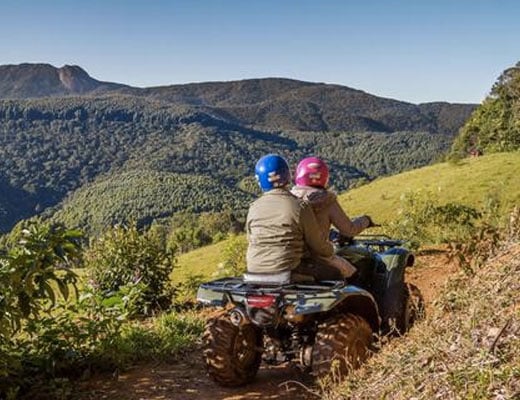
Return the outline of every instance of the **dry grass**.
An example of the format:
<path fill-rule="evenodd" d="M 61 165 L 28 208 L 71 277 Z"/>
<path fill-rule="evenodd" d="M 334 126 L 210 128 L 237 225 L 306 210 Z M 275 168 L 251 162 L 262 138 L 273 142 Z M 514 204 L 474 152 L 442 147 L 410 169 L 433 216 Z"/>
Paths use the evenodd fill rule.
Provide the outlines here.
<path fill-rule="evenodd" d="M 362 368 L 352 373 L 346 382 L 324 393 L 323 398 L 328 400 L 349 399 L 487 399 L 520 399 L 520 243 L 510 241 L 476 273 L 470 276 L 461 271 L 450 279 L 426 320 L 415 326 L 407 336 L 395 340 L 385 346 Z"/>

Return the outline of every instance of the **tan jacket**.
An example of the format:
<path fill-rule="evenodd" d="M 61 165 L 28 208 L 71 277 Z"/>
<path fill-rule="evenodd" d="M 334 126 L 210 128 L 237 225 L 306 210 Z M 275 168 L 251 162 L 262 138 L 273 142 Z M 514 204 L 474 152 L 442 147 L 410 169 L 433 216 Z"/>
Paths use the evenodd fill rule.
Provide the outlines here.
<path fill-rule="evenodd" d="M 248 239 L 247 262 L 248 272 L 257 273 L 276 273 L 295 269 L 300 263 L 306 252 L 307 248 L 314 254 L 324 257 L 330 257 L 333 253 L 333 246 L 322 234 L 311 206 L 306 202 L 294 196 L 286 189 L 274 189 L 265 193 L 250 206 L 246 223 L 246 230 Z"/>
<path fill-rule="evenodd" d="M 341 234 L 350 237 L 354 237 L 369 226 L 370 222 L 368 218 L 364 217 L 355 218 L 351 220 L 346 214 L 338 203 L 336 194 L 330 191 L 324 189 L 305 186 L 294 186 L 291 191 L 297 197 L 307 201 L 312 205 L 314 211 L 322 232 L 328 236 L 331 225 L 337 228 Z"/>

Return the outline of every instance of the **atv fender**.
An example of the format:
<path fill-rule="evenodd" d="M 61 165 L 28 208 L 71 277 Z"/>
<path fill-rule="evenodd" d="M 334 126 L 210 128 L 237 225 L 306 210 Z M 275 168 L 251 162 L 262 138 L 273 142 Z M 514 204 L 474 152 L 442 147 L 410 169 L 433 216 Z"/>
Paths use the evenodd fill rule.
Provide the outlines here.
<path fill-rule="evenodd" d="M 337 307 L 340 312 L 353 314 L 361 317 L 367 321 L 371 327 L 373 332 L 379 332 L 381 324 L 381 320 L 377 304 L 373 297 L 367 292 L 356 287 L 357 293 L 351 293 L 344 298 Z"/>
<path fill-rule="evenodd" d="M 320 313 L 327 315 L 341 313 L 351 313 L 362 317 L 369 323 L 374 332 L 378 332 L 380 327 L 381 321 L 377 304 L 373 297 L 368 291 L 352 285 L 348 285 L 327 293 L 322 293 L 317 296 L 298 296 L 292 300 L 296 303 L 295 313 L 302 315 Z M 288 296 L 289 301 L 292 296 Z"/>
<path fill-rule="evenodd" d="M 386 326 L 392 319 L 396 319 L 400 314 L 404 305 L 405 297 L 405 281 L 404 274 L 407 265 L 413 261 L 413 256 L 408 250 L 401 248 L 392 248 L 381 254 L 381 258 L 386 267 L 386 272 L 384 294 L 382 305 L 382 309 L 383 321 Z"/>

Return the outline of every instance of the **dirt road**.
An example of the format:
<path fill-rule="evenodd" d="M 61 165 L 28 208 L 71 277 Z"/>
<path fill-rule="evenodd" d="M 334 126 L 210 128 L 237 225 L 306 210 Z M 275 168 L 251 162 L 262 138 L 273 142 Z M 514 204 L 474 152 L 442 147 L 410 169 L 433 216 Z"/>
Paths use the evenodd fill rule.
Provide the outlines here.
<path fill-rule="evenodd" d="M 82 400 L 97 400 L 101 399 L 126 400 L 220 400 L 318 399 L 319 395 L 313 394 L 308 391 L 317 392 L 309 378 L 299 372 L 295 367 L 287 366 L 276 367 L 262 366 L 255 381 L 251 384 L 240 388 L 222 388 L 213 383 L 205 374 L 200 352 L 195 352 L 176 364 L 140 365 L 117 376 L 96 376 L 78 387 L 78 397 Z M 427 312 L 441 287 L 456 268 L 448 262 L 445 254 L 436 250 L 432 250 L 418 257 L 416 267 L 410 269 L 406 279 L 419 287 L 425 299 Z"/>
<path fill-rule="evenodd" d="M 155 365 L 144 365 L 136 367 L 117 377 L 100 376 L 92 379 L 86 385 L 81 387 L 81 399 L 145 400 L 214 400 L 295 399 L 318 398 L 310 394 L 303 386 L 308 379 L 291 366 L 275 367 L 262 366 L 253 384 L 240 388 L 223 388 L 216 385 L 206 376 L 199 353 L 195 353 L 193 359 L 170 365 L 165 364 Z"/>

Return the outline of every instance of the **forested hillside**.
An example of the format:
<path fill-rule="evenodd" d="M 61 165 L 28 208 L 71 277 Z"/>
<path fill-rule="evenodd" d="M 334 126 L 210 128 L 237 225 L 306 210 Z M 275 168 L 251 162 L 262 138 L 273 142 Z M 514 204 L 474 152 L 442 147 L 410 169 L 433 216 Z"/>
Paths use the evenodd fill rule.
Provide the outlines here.
<path fill-rule="evenodd" d="M 71 95 L 85 95 L 96 96 L 103 93 L 120 94 L 143 97 L 170 103 L 195 106 L 222 119 L 243 125 L 271 130 L 374 132 L 419 131 L 454 135 L 475 107 L 471 104 L 427 103 L 418 105 L 392 99 L 378 97 L 362 91 L 338 85 L 308 82 L 278 78 L 253 79 L 237 81 L 198 83 L 146 88 L 137 88 L 113 83 L 101 82 L 92 78 L 80 67 L 67 65 L 59 69 L 47 64 L 0 65 L 0 98 L 14 99 Z"/>
<path fill-rule="evenodd" d="M 485 100 L 475 111 L 462 129 L 453 146 L 452 151 L 453 156 L 464 156 L 471 152 L 475 153 L 509 151 L 520 149 L 520 61 L 514 66 L 506 69 L 497 80 L 492 89 L 490 94 Z"/>
<path fill-rule="evenodd" d="M 391 99 L 382 98 L 344 86 L 272 78 L 270 79 L 255 79 L 232 82 L 220 82 L 180 85 L 143 89 L 125 88 L 120 92 L 178 103 L 195 105 L 210 108 L 220 116 L 227 119 L 231 118 L 240 124 L 268 129 L 308 131 L 392 132 L 399 131 L 420 131 L 445 134 L 455 134 L 474 108 L 471 104 L 428 103 L 417 105 Z"/>
<path fill-rule="evenodd" d="M 454 134 L 472 109 L 473 105 L 453 105 L 442 103 L 416 105 L 378 97 L 345 87 L 280 79 L 260 79 L 234 82 L 181 85 L 158 88 L 140 89 L 96 81 L 78 67 L 55 68 L 50 65 L 25 65 L 0 67 L 0 97 L 20 97 L 28 99 L 0 100 L 0 232 L 5 232 L 18 221 L 44 211 L 50 216 L 65 201 L 66 207 L 58 216 L 71 225 L 102 227 L 134 218 L 139 224 L 180 211 L 244 210 L 255 193 L 255 184 L 252 177 L 255 160 L 269 152 L 281 153 L 294 165 L 301 157 L 311 154 L 322 155 L 332 166 L 332 182 L 337 190 L 344 190 L 349 184 L 425 165 L 435 160 L 449 148 Z"/>

